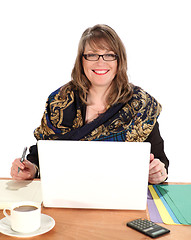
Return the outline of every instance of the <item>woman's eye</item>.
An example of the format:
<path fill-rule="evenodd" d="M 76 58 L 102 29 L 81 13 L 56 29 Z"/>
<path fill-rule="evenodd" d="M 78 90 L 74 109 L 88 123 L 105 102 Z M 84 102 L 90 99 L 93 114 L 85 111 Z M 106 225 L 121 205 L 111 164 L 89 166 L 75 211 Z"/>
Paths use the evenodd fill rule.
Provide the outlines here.
<path fill-rule="evenodd" d="M 96 57 L 98 55 L 96 54 L 87 54 L 87 57 Z"/>

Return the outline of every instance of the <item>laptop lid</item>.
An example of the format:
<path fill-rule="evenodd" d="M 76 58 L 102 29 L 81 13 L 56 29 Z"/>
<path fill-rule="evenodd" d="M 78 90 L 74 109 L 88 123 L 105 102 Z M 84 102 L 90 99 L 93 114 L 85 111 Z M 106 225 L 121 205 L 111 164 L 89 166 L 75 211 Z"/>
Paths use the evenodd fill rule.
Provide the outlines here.
<path fill-rule="evenodd" d="M 146 210 L 148 180 L 150 153 L 150 143 L 120 142 L 81 141 L 40 140 L 38 143 L 38 148 L 40 168 L 43 202 L 45 207 L 85 208 L 108 209 L 129 209 Z"/>

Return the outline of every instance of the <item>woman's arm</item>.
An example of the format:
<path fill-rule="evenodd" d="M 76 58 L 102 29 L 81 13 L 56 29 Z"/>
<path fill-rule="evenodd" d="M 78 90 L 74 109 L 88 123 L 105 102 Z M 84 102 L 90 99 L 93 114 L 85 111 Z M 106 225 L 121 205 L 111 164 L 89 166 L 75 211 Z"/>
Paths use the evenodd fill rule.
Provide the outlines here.
<path fill-rule="evenodd" d="M 151 144 L 151 154 L 152 152 L 150 159 L 149 178 L 149 182 L 152 184 L 158 184 L 165 181 L 167 179 L 168 175 L 169 160 L 168 159 L 164 151 L 164 142 L 160 134 L 158 121 L 155 125 L 153 129 L 153 130 L 147 139 L 146 142 L 150 142 Z"/>

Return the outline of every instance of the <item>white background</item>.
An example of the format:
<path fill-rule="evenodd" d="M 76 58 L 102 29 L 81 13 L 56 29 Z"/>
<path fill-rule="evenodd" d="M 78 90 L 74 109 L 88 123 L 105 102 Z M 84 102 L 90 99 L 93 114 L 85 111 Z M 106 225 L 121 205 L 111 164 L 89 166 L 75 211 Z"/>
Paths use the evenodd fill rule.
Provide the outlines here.
<path fill-rule="evenodd" d="M 114 28 L 126 46 L 128 58 L 128 72 L 130 76 L 130 81 L 140 86 L 156 98 L 163 106 L 163 110 L 159 118 L 160 130 L 165 142 L 165 151 L 170 161 L 169 176 L 169 181 L 191 181 L 190 137 L 191 133 L 190 123 L 191 119 L 190 109 L 191 57 L 191 38 L 190 29 L 191 17 L 189 0 L 163 0 L 159 1 L 153 0 L 136 1 L 121 0 L 115 1 L 99 0 L 93 1 L 79 0 L 62 1 L 22 0 L 1 0 L 0 5 L 0 82 L 1 86 L 0 101 L 0 125 L 1 141 L 0 148 L 1 152 L 0 159 L 0 177 L 8 177 L 12 161 L 17 157 L 21 157 L 24 146 L 29 146 L 36 143 L 33 133 L 34 129 L 39 126 L 44 109 L 46 100 L 49 94 L 65 83 L 69 81 L 76 55 L 78 43 L 82 33 L 85 29 L 99 23 L 104 23 Z M 60 165 L 55 162 L 55 169 Z"/>

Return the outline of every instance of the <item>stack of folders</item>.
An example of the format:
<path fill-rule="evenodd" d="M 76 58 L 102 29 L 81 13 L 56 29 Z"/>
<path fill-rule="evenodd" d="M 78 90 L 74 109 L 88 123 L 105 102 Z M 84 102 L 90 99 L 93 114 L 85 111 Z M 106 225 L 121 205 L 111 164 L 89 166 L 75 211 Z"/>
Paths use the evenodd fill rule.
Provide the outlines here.
<path fill-rule="evenodd" d="M 150 218 L 150 220 L 156 223 L 163 223 L 173 225 L 181 225 L 179 224 L 187 225 L 191 225 L 191 185 L 149 185 L 148 196 L 148 207 Z"/>

